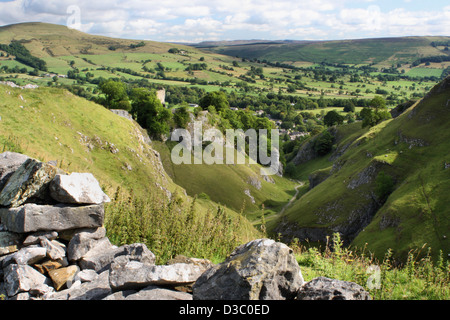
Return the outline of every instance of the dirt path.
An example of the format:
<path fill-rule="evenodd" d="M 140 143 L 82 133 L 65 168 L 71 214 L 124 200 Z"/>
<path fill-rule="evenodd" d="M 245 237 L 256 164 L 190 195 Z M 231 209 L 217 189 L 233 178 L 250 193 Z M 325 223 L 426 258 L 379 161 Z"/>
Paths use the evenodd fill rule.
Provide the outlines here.
<path fill-rule="evenodd" d="M 300 184 L 295 187 L 296 192 L 295 194 L 290 200 L 281 210 L 277 215 L 282 215 L 287 208 L 295 201 L 297 196 L 299 192 L 299 187 L 300 189 L 303 185 L 304 187 L 304 182 L 298 181 L 299 183 Z"/>

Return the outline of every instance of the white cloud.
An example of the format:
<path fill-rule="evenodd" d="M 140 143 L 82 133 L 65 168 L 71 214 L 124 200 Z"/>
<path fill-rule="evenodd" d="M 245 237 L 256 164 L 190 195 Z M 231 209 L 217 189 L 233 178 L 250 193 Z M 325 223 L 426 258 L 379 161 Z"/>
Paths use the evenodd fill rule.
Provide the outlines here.
<path fill-rule="evenodd" d="M 66 24 L 68 20 L 67 8 L 71 5 L 79 6 L 81 19 L 79 27 L 82 31 L 117 37 L 134 37 L 157 40 L 178 39 L 228 39 L 233 38 L 290 39 L 328 39 L 377 36 L 390 36 L 436 34 L 450 34 L 450 6 L 446 5 L 441 8 L 430 9 L 426 3 L 422 3 L 422 10 L 416 12 L 409 9 L 408 0 L 392 0 L 389 9 L 377 6 L 375 0 L 362 0 L 356 4 L 349 0 L 304 0 L 300 1 L 286 0 L 275 1 L 271 0 L 150 0 L 29 0 L 15 0 L 0 3 L 0 25 L 22 22 L 33 21 Z"/>

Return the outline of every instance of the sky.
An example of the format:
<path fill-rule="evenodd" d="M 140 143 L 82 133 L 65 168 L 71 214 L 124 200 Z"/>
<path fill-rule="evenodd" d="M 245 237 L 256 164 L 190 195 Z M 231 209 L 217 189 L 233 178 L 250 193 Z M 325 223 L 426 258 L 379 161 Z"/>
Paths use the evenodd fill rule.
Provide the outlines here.
<path fill-rule="evenodd" d="M 362 0 L 358 1 L 344 0 L 225 0 L 76 0 L 0 0 L 0 26 L 24 22 L 44 22 L 64 25 L 87 33 L 119 38 L 173 42 L 199 42 L 203 41 L 260 39 L 265 40 L 337 40 L 387 37 L 439 35 L 450 36 L 450 0 Z"/>

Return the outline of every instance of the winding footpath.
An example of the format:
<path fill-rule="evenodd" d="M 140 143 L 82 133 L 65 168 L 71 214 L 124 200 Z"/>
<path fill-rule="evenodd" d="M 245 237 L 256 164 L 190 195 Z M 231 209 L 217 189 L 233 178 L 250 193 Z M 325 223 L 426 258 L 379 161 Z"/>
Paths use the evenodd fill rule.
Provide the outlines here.
<path fill-rule="evenodd" d="M 299 183 L 300 184 L 295 187 L 296 192 L 295 194 L 290 200 L 281 210 L 277 215 L 279 216 L 283 214 L 288 207 L 295 201 L 299 192 L 299 188 L 303 187 L 304 186 L 304 182 L 298 181 Z"/>

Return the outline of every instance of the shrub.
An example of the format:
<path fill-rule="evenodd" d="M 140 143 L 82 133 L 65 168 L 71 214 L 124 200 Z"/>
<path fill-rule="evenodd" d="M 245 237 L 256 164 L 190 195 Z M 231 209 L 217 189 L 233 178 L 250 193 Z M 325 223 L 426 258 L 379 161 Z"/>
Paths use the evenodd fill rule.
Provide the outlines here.
<path fill-rule="evenodd" d="M 296 255 L 305 281 L 309 281 L 317 277 L 322 276 L 340 280 L 353 282 L 358 284 L 368 291 L 374 300 L 448 300 L 450 296 L 450 261 L 444 261 L 442 250 L 437 261 L 431 261 L 431 248 L 425 249 L 425 245 L 421 248 L 414 249 L 409 252 L 408 259 L 405 264 L 393 260 L 393 251 L 388 248 L 382 261 L 376 260 L 372 254 L 367 254 L 365 248 L 360 249 L 344 247 L 338 234 L 333 234 L 332 243 L 324 248 L 307 247 L 296 239 L 290 244 Z"/>
<path fill-rule="evenodd" d="M 144 243 L 157 256 L 157 263 L 162 264 L 179 254 L 200 258 L 205 258 L 215 261 L 224 259 L 238 244 L 242 225 L 241 216 L 231 217 L 222 207 L 218 206 L 215 211 L 211 210 L 204 212 L 198 212 L 195 199 L 191 200 L 184 200 L 175 193 L 169 201 L 162 196 L 155 195 L 147 199 L 142 199 L 133 195 L 125 196 L 119 189 L 115 195 L 113 201 L 105 206 L 105 226 L 108 236 L 112 243 L 119 245 L 135 243 Z"/>
<path fill-rule="evenodd" d="M 393 192 L 394 188 L 394 182 L 392 177 L 386 174 L 382 171 L 378 174 L 378 175 L 376 179 L 376 184 L 375 193 L 380 200 L 384 202 L 391 193 Z"/>

